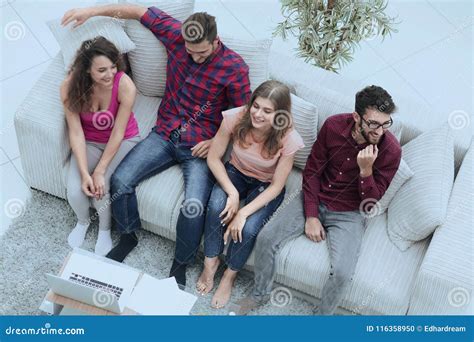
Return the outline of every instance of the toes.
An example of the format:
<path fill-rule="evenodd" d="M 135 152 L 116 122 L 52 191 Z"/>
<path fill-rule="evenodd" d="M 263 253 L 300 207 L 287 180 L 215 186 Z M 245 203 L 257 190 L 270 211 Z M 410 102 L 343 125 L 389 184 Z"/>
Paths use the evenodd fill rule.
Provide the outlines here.
<path fill-rule="evenodd" d="M 196 286 L 198 292 L 202 295 L 204 295 L 208 293 L 212 287 L 210 284 L 203 282 L 198 282 Z"/>
<path fill-rule="evenodd" d="M 199 293 L 200 291 L 201 295 L 203 291 L 204 292 L 206 289 L 206 285 L 202 283 L 198 283 L 200 284 L 196 284 L 198 285 L 196 286 Z"/>

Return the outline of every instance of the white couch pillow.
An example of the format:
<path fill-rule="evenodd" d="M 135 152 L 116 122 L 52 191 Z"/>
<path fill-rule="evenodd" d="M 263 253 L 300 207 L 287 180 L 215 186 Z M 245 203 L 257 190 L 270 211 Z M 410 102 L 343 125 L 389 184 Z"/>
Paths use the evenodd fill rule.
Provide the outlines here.
<path fill-rule="evenodd" d="M 245 40 L 221 35 L 220 38 L 225 45 L 240 55 L 248 66 L 249 68 L 249 73 L 250 85 L 253 92 L 259 85 L 268 79 L 268 58 L 273 40 L 269 39 Z"/>
<path fill-rule="evenodd" d="M 354 111 L 354 98 L 350 96 L 341 94 L 327 88 L 321 87 L 315 84 L 314 87 L 310 88 L 301 83 L 296 83 L 295 88 L 297 95 L 303 99 L 312 103 L 317 107 L 319 119 L 318 126 L 318 133 L 327 118 L 333 115 L 341 113 L 349 113 Z"/>
<path fill-rule="evenodd" d="M 436 228 L 444 222 L 446 215 L 448 202 L 454 179 L 454 167 L 453 136 L 448 124 L 444 126 L 424 133 L 412 140 L 402 147 L 403 158 L 414 173 L 413 177 L 402 186 L 393 198 L 388 207 L 388 234 L 392 242 L 402 251 L 408 249 L 414 242 L 419 241 L 429 236 Z"/>
<path fill-rule="evenodd" d="M 114 18 L 104 17 L 99 16 L 88 19 L 84 24 L 76 28 L 72 29 L 72 23 L 64 27 L 60 23 L 60 19 L 52 20 L 46 23 L 60 46 L 66 71 L 69 70 L 73 62 L 77 51 L 85 40 L 93 39 L 98 36 L 102 36 L 111 41 L 121 53 L 126 53 L 135 49 L 135 44 L 129 39 L 122 26 L 122 20 Z"/>
<path fill-rule="evenodd" d="M 167 53 L 164 46 L 154 35 L 149 29 L 144 26 L 137 20 L 126 20 L 125 30 L 129 37 L 135 43 L 136 48 L 128 54 L 129 60 L 133 75 L 134 81 L 138 89 L 143 95 L 163 97 L 165 91 L 167 58 Z M 187 0 L 171 1 L 139 1 L 140 5 L 149 7 L 154 6 L 165 12 L 174 18 L 182 22 L 188 18 L 193 13 L 194 7 L 194 0 Z"/>
<path fill-rule="evenodd" d="M 294 127 L 303 139 L 305 147 L 296 152 L 294 160 L 294 166 L 304 170 L 307 159 L 311 152 L 312 146 L 316 139 L 318 123 L 318 116 L 316 107 L 311 103 L 304 100 L 295 95 L 291 94 L 293 123 Z"/>
<path fill-rule="evenodd" d="M 374 208 L 374 214 L 377 215 L 383 214 L 387 210 L 390 203 L 398 191 L 414 174 L 413 172 L 403 158 L 402 158 L 398 169 L 390 184 L 385 193 Z"/>

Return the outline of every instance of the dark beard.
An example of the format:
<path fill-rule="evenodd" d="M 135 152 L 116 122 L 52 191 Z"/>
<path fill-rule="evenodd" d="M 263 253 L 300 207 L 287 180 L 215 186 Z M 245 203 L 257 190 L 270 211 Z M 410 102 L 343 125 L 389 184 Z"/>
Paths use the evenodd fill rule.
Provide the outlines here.
<path fill-rule="evenodd" d="M 359 125 L 359 131 L 364 139 L 366 143 L 369 143 L 370 145 L 370 140 L 368 135 L 362 126 L 362 122 L 360 122 Z"/>

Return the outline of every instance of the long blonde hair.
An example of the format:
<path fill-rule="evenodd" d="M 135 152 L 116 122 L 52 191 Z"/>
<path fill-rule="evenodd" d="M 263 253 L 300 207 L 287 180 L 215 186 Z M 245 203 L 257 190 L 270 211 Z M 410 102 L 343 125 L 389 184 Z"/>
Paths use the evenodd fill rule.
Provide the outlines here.
<path fill-rule="evenodd" d="M 282 140 L 288 131 L 292 127 L 291 108 L 291 97 L 289 88 L 284 84 L 275 80 L 270 80 L 264 82 L 258 86 L 252 94 L 251 98 L 246 107 L 244 115 L 236 125 L 233 132 L 234 140 L 243 148 L 248 148 L 249 144 L 246 139 L 248 135 L 253 127 L 251 120 L 250 111 L 256 98 L 260 97 L 268 99 L 272 102 L 276 113 L 272 124 L 272 128 L 269 132 L 264 141 L 262 153 L 265 159 L 271 159 L 278 151 L 282 146 Z"/>

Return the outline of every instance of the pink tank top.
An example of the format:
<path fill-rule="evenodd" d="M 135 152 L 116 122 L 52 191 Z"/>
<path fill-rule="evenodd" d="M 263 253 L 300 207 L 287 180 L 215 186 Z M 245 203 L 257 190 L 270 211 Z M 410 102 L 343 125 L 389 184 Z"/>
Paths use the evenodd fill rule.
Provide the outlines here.
<path fill-rule="evenodd" d="M 107 143 L 110 137 L 115 121 L 119 107 L 118 94 L 119 82 L 124 73 L 123 71 L 115 73 L 111 99 L 108 109 L 106 110 L 95 112 L 84 112 L 80 113 L 80 117 L 82 126 L 86 140 L 99 143 Z M 138 125 L 133 112 L 131 112 L 124 135 L 124 139 L 129 139 L 139 134 Z"/>

